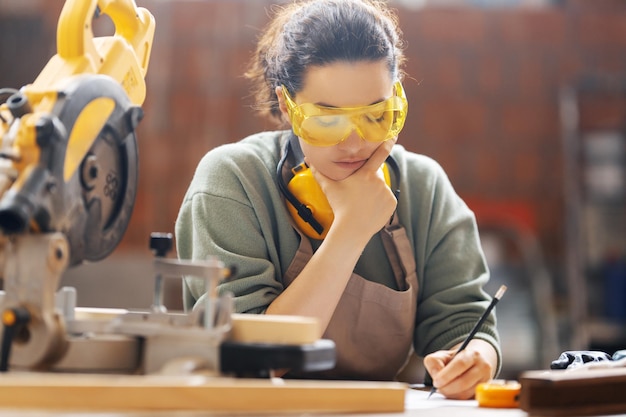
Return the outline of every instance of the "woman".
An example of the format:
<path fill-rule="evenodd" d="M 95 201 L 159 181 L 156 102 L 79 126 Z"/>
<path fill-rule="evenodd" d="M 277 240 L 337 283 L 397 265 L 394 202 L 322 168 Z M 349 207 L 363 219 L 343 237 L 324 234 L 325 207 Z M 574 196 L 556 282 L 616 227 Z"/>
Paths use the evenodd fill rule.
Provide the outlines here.
<path fill-rule="evenodd" d="M 200 163 L 180 209 L 176 225 L 177 251 L 182 259 L 203 259 L 215 255 L 227 265 L 237 265 L 237 278 L 219 285 L 219 292 L 232 292 L 237 312 L 310 316 L 319 319 L 323 337 L 336 341 L 337 367 L 319 377 L 354 379 L 391 380 L 401 371 L 414 346 L 438 391 L 450 398 L 472 398 L 476 384 L 492 379 L 499 369 L 501 353 L 493 314 L 464 351 L 453 356 L 490 301 L 482 289 L 488 278 L 473 214 L 454 191 L 440 165 L 427 157 L 408 152 L 396 142 L 409 108 L 401 85 L 403 56 L 396 17 L 383 2 L 372 0 L 309 0 L 280 7 L 261 38 L 247 75 L 254 85 L 259 109 L 291 129 L 255 134 L 236 143 L 224 145 L 208 152 Z M 186 308 L 200 305 L 205 293 L 203 282 L 188 278 L 184 288 Z"/>

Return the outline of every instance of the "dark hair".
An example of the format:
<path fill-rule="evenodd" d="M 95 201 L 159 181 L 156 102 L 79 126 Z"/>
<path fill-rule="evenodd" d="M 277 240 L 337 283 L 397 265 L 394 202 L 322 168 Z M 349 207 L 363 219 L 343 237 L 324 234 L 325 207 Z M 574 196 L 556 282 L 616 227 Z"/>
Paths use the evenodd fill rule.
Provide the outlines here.
<path fill-rule="evenodd" d="M 306 71 L 310 66 L 322 66 L 339 61 L 353 62 L 386 60 L 391 76 L 398 79 L 402 77 L 401 69 L 404 59 L 402 44 L 396 15 L 386 6 L 386 2 L 381 0 L 312 0 L 296 1 L 291 4 L 273 9 L 274 17 L 259 38 L 257 47 L 245 76 L 252 81 L 257 111 L 280 120 L 281 115 L 275 91 L 276 86 L 283 85 L 294 95 L 303 88 L 302 82 Z"/>

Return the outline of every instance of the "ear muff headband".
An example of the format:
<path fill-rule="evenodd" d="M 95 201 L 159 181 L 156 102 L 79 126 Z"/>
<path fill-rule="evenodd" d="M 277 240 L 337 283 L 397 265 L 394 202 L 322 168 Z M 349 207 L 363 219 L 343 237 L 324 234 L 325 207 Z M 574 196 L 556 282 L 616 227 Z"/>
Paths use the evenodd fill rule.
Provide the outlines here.
<path fill-rule="evenodd" d="M 277 168 L 277 179 L 279 188 L 287 200 L 287 207 L 297 224 L 299 220 L 300 220 L 313 229 L 317 236 L 321 236 L 324 231 L 324 228 L 314 217 L 311 209 L 297 199 L 288 188 L 283 179 L 283 167 L 291 148 L 291 138 L 287 143 L 285 150 Z M 295 211 L 296 216 L 292 211 Z"/>

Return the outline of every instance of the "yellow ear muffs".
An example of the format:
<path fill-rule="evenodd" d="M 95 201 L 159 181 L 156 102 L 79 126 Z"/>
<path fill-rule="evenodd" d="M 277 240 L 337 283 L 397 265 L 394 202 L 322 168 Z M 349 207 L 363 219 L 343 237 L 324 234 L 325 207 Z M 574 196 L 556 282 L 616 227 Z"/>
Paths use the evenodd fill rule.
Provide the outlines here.
<path fill-rule="evenodd" d="M 288 190 L 298 201 L 309 209 L 313 218 L 322 226 L 321 234 L 315 230 L 310 223 L 303 219 L 297 210 L 291 202 L 287 201 L 287 207 L 298 228 L 307 236 L 314 239 L 324 239 L 334 219 L 334 215 L 328 201 L 314 177 L 309 168 L 304 162 L 292 168 L 293 177 L 289 182 L 287 186 Z M 381 168 L 385 181 L 390 188 L 391 182 L 388 165 L 386 162 Z"/>

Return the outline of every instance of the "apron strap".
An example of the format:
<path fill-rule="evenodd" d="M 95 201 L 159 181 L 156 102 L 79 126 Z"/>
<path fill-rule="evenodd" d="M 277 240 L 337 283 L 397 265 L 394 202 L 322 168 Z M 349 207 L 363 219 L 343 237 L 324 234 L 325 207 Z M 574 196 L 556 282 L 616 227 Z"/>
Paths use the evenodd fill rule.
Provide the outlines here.
<path fill-rule="evenodd" d="M 416 265 L 411 246 L 406 233 L 406 229 L 399 223 L 397 212 L 395 212 L 393 217 L 391 223 L 381 230 L 380 235 L 392 268 L 399 291 L 403 291 L 407 289 L 407 283 L 406 278 L 410 273 L 415 271 Z"/>
<path fill-rule="evenodd" d="M 300 236 L 300 243 L 297 251 L 295 255 L 283 277 L 283 283 L 285 287 L 291 284 L 304 268 L 311 258 L 313 254 L 313 251 L 311 243 L 308 237 L 304 233 L 299 230 L 292 218 L 289 219 L 292 226 Z"/>

